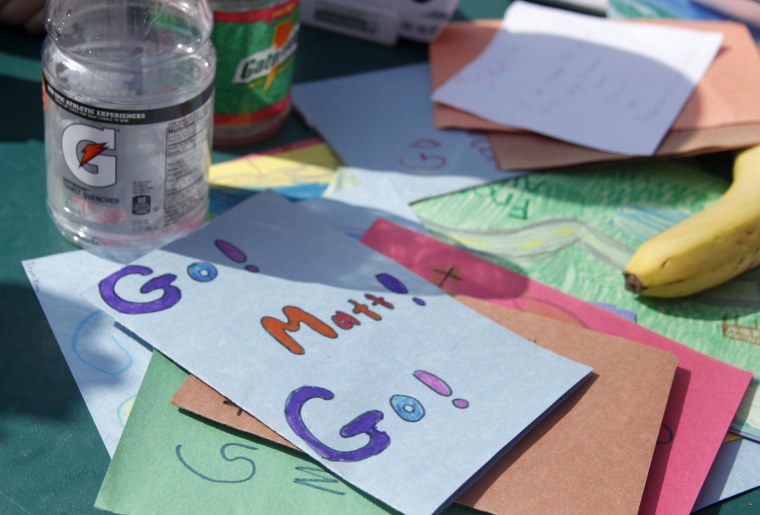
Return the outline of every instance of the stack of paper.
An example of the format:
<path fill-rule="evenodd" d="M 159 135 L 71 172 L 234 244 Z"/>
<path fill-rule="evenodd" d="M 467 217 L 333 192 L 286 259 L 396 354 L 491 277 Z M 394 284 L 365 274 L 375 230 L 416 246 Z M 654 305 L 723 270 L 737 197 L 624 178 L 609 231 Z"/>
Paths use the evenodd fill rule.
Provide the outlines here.
<path fill-rule="evenodd" d="M 273 194 L 261 194 L 237 206 L 190 235 L 144 257 L 100 281 L 85 297 L 129 330 L 249 412 L 333 472 L 380 501 L 404 513 L 431 513 L 450 502 L 489 465 L 551 411 L 587 377 L 590 367 L 550 353 L 464 307 L 403 268 L 308 215 L 302 209 Z M 177 459 L 184 464 L 189 458 L 178 450 Z M 472 337 L 463 337 L 460 327 L 467 327 Z"/>
<path fill-rule="evenodd" d="M 363 235 L 362 241 L 450 292 L 492 301 L 502 306 L 540 314 L 609 335 L 625 338 L 675 354 L 678 358 L 678 367 L 673 382 L 669 403 L 662 422 L 662 429 L 650 468 L 647 484 L 641 503 L 641 513 L 680 513 L 692 505 L 747 387 L 751 374 L 708 357 L 600 308 L 596 307 L 460 249 L 381 221 Z"/>
<path fill-rule="evenodd" d="M 614 503 L 616 513 L 688 512 L 748 382 L 749 374 L 710 359 L 597 308 L 422 235 L 385 222 L 377 222 L 360 240 L 377 254 L 316 219 L 323 216 L 340 228 L 329 203 L 292 205 L 270 193 L 247 201 L 191 236 L 124 268 L 84 260 L 82 256 L 54 256 L 24 263 L 49 317 L 57 310 L 64 330 L 57 332 L 73 370 L 92 369 L 101 375 L 79 383 L 92 411 L 105 388 L 102 377 L 141 377 L 145 365 L 135 366 L 154 344 L 192 375 L 155 352 L 137 399 L 129 397 L 122 420 L 132 410 L 96 506 L 116 512 L 178 512 L 219 506 L 320 513 L 432 512 L 452 503 L 498 513 L 507 505 L 533 512 L 592 512 Z M 295 384 L 314 387 L 312 400 L 301 402 L 300 419 L 288 415 Z M 358 461 L 341 460 L 371 446 L 388 434 L 387 447 Z M 75 262 L 84 264 L 81 275 L 61 282 L 56 271 Z M 258 436 L 248 437 L 186 415 L 184 410 Z M 445 293 L 461 292 L 487 300 L 459 297 L 475 311 L 456 305 Z M 437 286 L 428 286 L 380 254 L 411 268 Z M 76 296 L 88 282 L 100 284 L 85 295 L 104 311 Z M 276 324 L 300 313 L 313 315 L 293 324 Z M 108 314 L 115 316 L 127 333 L 110 327 Z M 520 399 L 508 421 L 503 420 L 517 392 Z M 392 471 L 390 481 L 376 475 L 377 467 Z M 513 308 L 556 318 L 561 322 L 517 312 Z M 430 467 L 455 479 L 443 483 Z M 578 496 L 584 483 L 599 487 Z M 531 404 L 552 389 L 541 407 Z M 405 459 L 380 460 L 393 451 Z M 59 283 L 51 292 L 46 286 L 51 276 Z M 415 487 L 402 490 L 398 478 Z M 519 366 L 520 355 L 532 356 Z"/>
<path fill-rule="evenodd" d="M 753 375 L 636 324 L 624 305 L 601 306 L 585 302 L 492 262 L 508 254 L 514 267 L 530 265 L 576 245 L 608 265 L 627 257 L 630 248 L 587 220 L 594 206 L 582 206 L 587 216 L 557 218 L 550 174 L 517 179 L 535 198 L 492 185 L 409 206 L 422 199 L 525 174 L 498 168 L 541 168 L 653 155 L 679 155 L 758 143 L 760 61 L 740 25 L 615 23 L 515 2 L 502 23 L 454 23 L 430 47 L 430 63 L 293 86 L 294 105 L 326 139 L 343 164 L 324 197 L 294 205 L 271 191 L 252 196 L 252 190 L 274 189 L 301 199 L 321 194 L 340 162 L 325 145 L 289 149 L 290 166 L 276 170 L 256 156 L 215 168 L 215 219 L 199 230 L 123 267 L 79 253 L 27 261 L 24 265 L 113 459 L 95 504 L 113 512 L 247 511 L 306 513 L 410 513 L 465 512 L 682 514 L 738 490 L 723 473 L 744 446 L 721 445 Z M 627 235 L 660 218 L 614 213 Z M 495 235 L 488 217 L 525 221 L 526 226 Z M 490 261 L 428 236 L 427 231 L 490 255 Z M 462 208 L 477 226 L 448 224 Z M 474 210 L 464 206 L 473 195 L 484 197 Z M 436 202 L 446 206 L 447 217 L 434 214 Z M 555 218 L 535 218 L 544 208 Z M 56 274 L 62 268 L 74 268 L 77 274 Z"/>
<path fill-rule="evenodd" d="M 760 142 L 760 108 L 755 100 L 760 92 L 760 57 L 746 25 L 730 22 L 662 21 L 645 23 L 604 20 L 517 2 L 509 9 L 502 23 L 495 20 L 452 23 L 430 47 L 430 62 L 436 127 L 487 131 L 498 165 L 504 169 L 537 169 L 625 159 L 635 156 L 677 156 L 751 146 Z"/>
<path fill-rule="evenodd" d="M 600 513 L 614 505 L 616 513 L 638 513 L 676 364 L 676 356 L 628 341 L 465 296 L 458 296 L 458 300 L 471 308 L 543 347 L 591 365 L 594 369 L 592 377 L 529 433 L 503 458 L 493 466 L 455 502 L 492 513 L 538 513 L 560 505 L 569 513 Z M 253 417 L 238 413 L 223 404 L 225 399 L 191 375 L 175 395 L 173 403 L 194 413 L 283 445 L 292 446 Z M 590 484 L 596 485 L 590 492 L 585 487 Z"/>

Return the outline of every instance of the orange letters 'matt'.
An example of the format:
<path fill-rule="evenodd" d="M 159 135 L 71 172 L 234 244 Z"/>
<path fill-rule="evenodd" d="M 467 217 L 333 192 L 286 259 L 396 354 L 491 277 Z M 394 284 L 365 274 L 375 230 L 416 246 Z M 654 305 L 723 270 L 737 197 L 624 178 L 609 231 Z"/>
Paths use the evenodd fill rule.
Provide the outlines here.
<path fill-rule="evenodd" d="M 297 307 L 291 306 L 287 306 L 283 308 L 283 312 L 287 319 L 287 323 L 272 317 L 262 317 L 261 323 L 265 330 L 292 353 L 297 354 L 304 354 L 304 350 L 287 332 L 295 332 L 299 330 L 302 322 L 321 335 L 328 338 L 337 338 L 337 332 L 329 326 L 314 316 Z"/>

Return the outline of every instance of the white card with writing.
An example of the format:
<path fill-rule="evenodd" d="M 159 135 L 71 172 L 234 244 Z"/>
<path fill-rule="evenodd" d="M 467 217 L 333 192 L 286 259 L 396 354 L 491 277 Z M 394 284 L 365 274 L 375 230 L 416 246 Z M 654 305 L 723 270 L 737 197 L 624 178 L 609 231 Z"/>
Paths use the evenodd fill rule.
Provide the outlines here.
<path fill-rule="evenodd" d="M 453 500 L 472 479 L 555 406 L 590 373 L 590 368 L 542 349 L 468 309 L 431 284 L 269 191 L 244 202 L 185 238 L 149 254 L 100 281 L 98 287 L 87 291 L 84 296 L 127 328 L 355 486 L 405 514 L 432 513 Z"/>
<path fill-rule="evenodd" d="M 519 1 L 507 8 L 501 29 L 482 53 L 434 92 L 433 100 L 458 108 L 499 124 L 526 129 L 581 145 L 619 154 L 652 155 L 720 48 L 721 33 L 609 20 Z"/>

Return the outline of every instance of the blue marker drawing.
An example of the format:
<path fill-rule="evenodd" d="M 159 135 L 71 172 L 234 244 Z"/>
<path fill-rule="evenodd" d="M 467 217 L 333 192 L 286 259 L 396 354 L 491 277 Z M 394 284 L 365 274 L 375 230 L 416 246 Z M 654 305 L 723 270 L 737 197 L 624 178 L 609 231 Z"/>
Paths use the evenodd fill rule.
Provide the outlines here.
<path fill-rule="evenodd" d="M 133 362 L 132 356 L 124 347 L 114 335 L 112 330 L 108 336 L 125 360 L 123 364 L 114 363 L 111 367 L 109 361 L 114 357 L 101 355 L 103 358 L 99 364 L 96 360 L 85 357 L 84 353 L 89 349 L 85 347 L 90 346 L 95 350 L 100 345 L 89 337 L 91 330 L 96 336 L 103 330 L 99 326 L 103 324 L 100 320 L 99 314 L 105 316 L 101 311 L 95 310 L 90 313 L 78 323 L 71 337 L 71 348 L 74 354 L 84 363 L 90 367 L 103 373 L 108 375 L 115 376 L 122 374 L 132 366 Z M 109 318 L 108 325 L 113 325 Z"/>

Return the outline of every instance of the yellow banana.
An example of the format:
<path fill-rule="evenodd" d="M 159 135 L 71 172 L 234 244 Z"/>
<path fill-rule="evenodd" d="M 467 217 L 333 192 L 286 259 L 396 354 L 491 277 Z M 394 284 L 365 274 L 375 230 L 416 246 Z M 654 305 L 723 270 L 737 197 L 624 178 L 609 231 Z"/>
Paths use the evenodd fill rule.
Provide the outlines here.
<path fill-rule="evenodd" d="M 656 297 L 678 297 L 697 293 L 723 283 L 760 264 L 760 145 L 738 152 L 734 162 L 732 184 L 720 198 L 697 213 L 656 235 L 642 244 L 633 255 L 624 270 L 625 284 L 626 289 L 642 295 Z"/>

